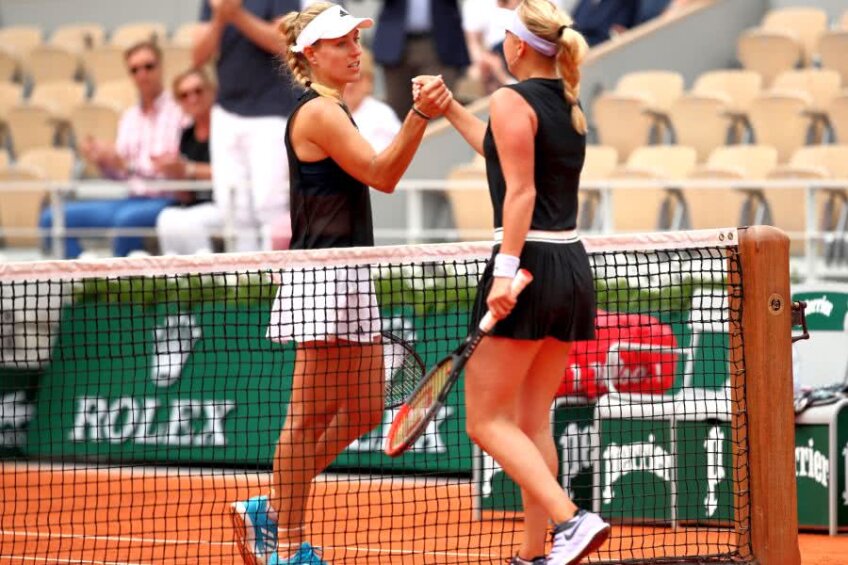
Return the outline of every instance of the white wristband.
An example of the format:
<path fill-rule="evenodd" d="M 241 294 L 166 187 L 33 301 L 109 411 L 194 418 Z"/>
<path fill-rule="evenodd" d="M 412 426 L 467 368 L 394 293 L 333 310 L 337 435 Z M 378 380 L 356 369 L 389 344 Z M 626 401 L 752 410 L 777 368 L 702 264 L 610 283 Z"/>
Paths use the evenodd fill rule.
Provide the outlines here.
<path fill-rule="evenodd" d="M 507 255 L 499 252 L 494 258 L 493 276 L 500 277 L 514 278 L 520 266 L 520 258 L 515 256 Z"/>

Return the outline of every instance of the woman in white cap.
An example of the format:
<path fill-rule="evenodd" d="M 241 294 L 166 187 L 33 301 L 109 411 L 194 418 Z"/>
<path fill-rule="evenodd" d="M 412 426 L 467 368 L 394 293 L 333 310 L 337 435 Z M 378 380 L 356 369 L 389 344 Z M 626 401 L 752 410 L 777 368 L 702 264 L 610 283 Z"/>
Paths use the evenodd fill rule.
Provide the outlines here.
<path fill-rule="evenodd" d="M 234 504 L 232 514 L 240 551 L 247 564 L 324 564 L 316 548 L 306 541 L 305 508 L 313 480 L 354 440 L 382 422 L 384 383 L 379 311 L 369 268 L 326 268 L 285 273 L 271 315 L 267 337 L 279 343 L 297 342 L 294 374 L 286 420 L 275 451 L 271 493 Z M 341 97 L 346 86 L 360 79 L 360 29 L 374 25 L 371 19 L 353 17 L 340 6 L 321 1 L 300 12 L 287 13 L 278 24 L 286 48 L 284 59 L 293 78 L 307 89 L 289 117 L 286 134 L 291 189 L 292 249 L 372 246 L 374 242 L 368 186 L 390 194 L 412 160 L 430 118 L 442 114 L 450 104 L 451 94 L 440 79 L 427 83 L 391 145 L 378 154 L 360 134 Z"/>
<path fill-rule="evenodd" d="M 597 515 L 577 508 L 556 479 L 558 459 L 549 421 L 550 407 L 565 371 L 571 343 L 594 338 L 595 305 L 593 277 L 587 254 L 575 231 L 579 180 L 585 156 L 587 126 L 579 102 L 580 64 L 588 48 L 585 39 L 571 27 L 571 18 L 548 0 L 523 0 L 514 11 L 503 12 L 506 31 L 504 54 L 510 71 L 520 82 L 500 89 L 491 96 L 489 126 L 454 102 L 445 115 L 477 152 L 485 156 L 496 231 L 494 253 L 479 283 L 472 325 L 489 309 L 500 320 L 491 337 L 485 337 L 467 366 L 465 387 L 468 431 L 473 440 L 495 459 L 521 488 L 525 522 L 523 543 L 510 563 L 514 565 L 574 565 L 599 548 L 609 536 L 610 526 Z M 535 279 L 515 300 L 509 292 L 510 283 L 520 266 L 529 270 Z M 553 544 L 546 557 L 546 532 L 549 519 L 554 523 Z"/>

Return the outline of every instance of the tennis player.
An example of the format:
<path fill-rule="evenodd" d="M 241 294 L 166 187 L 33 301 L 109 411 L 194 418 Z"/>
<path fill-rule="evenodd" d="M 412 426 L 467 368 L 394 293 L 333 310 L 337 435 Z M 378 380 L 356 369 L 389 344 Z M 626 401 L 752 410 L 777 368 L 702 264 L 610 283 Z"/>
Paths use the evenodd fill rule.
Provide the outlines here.
<path fill-rule="evenodd" d="M 571 27 L 571 19 L 548 0 L 523 0 L 514 11 L 504 12 L 507 32 L 503 49 L 509 70 L 520 82 L 500 89 L 491 96 L 489 127 L 455 101 L 444 115 L 486 160 L 488 182 L 494 210 L 495 249 L 480 281 L 472 324 L 477 324 L 487 308 L 500 320 L 492 336 L 484 339 L 466 368 L 467 427 L 471 438 L 496 460 L 521 488 L 525 515 L 524 541 L 511 563 L 573 565 L 598 548 L 608 538 L 610 526 L 597 515 L 577 508 L 556 480 L 558 460 L 549 422 L 550 407 L 565 370 L 572 341 L 593 339 L 595 312 L 593 278 L 587 255 L 575 231 L 578 205 L 578 185 L 585 154 L 587 124 L 578 101 L 581 62 L 588 48 L 585 39 Z M 519 266 L 532 272 L 534 280 L 515 301 L 508 290 Z M 552 550 L 545 558 L 547 521 L 555 522 Z"/>
<path fill-rule="evenodd" d="M 347 445 L 382 422 L 384 380 L 379 311 L 369 268 L 328 268 L 321 270 L 304 270 L 285 273 L 272 311 L 267 336 L 276 342 L 297 342 L 296 360 L 287 417 L 276 448 L 271 493 L 233 504 L 233 520 L 241 552 L 247 564 L 323 564 L 319 551 L 306 541 L 304 514 L 313 479 L 323 471 Z M 291 180 L 292 250 L 374 245 L 369 186 L 390 194 L 412 160 L 430 118 L 440 115 L 448 108 L 452 96 L 440 79 L 428 81 L 392 143 L 378 155 L 359 133 L 341 96 L 346 86 L 360 79 L 360 29 L 372 26 L 373 20 L 353 17 L 340 6 L 321 1 L 300 12 L 290 12 L 278 23 L 286 50 L 284 59 L 293 78 L 307 89 L 289 118 L 286 135 Z"/>

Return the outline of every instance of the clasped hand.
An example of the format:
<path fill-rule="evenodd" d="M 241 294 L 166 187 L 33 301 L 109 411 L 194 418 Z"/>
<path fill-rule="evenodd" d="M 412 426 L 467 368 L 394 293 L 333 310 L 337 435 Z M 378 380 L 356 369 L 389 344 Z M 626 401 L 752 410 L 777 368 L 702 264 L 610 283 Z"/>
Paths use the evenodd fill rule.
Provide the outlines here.
<path fill-rule="evenodd" d="M 446 86 L 441 76 L 423 75 L 413 78 L 412 85 L 413 105 L 420 112 L 430 117 L 438 117 L 443 115 L 449 107 L 453 99 L 453 94 Z"/>

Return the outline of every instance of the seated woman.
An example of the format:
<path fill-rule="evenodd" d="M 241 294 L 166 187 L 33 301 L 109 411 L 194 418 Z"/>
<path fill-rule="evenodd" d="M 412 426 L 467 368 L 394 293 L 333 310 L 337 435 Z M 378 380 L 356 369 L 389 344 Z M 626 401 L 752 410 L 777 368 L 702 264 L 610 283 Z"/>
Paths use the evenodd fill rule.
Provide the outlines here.
<path fill-rule="evenodd" d="M 203 69 L 192 69 L 177 76 L 173 83 L 173 92 L 183 111 L 193 122 L 183 130 L 180 141 L 179 155 L 166 157 L 156 160 L 157 169 L 165 176 L 172 179 L 211 180 L 210 151 L 209 146 L 211 111 L 215 98 L 215 86 Z M 167 255 L 212 252 L 211 235 L 223 226 L 222 214 L 213 201 L 211 191 L 197 192 L 179 205 L 168 207 L 160 213 L 156 223 L 156 229 L 161 252 Z"/>

